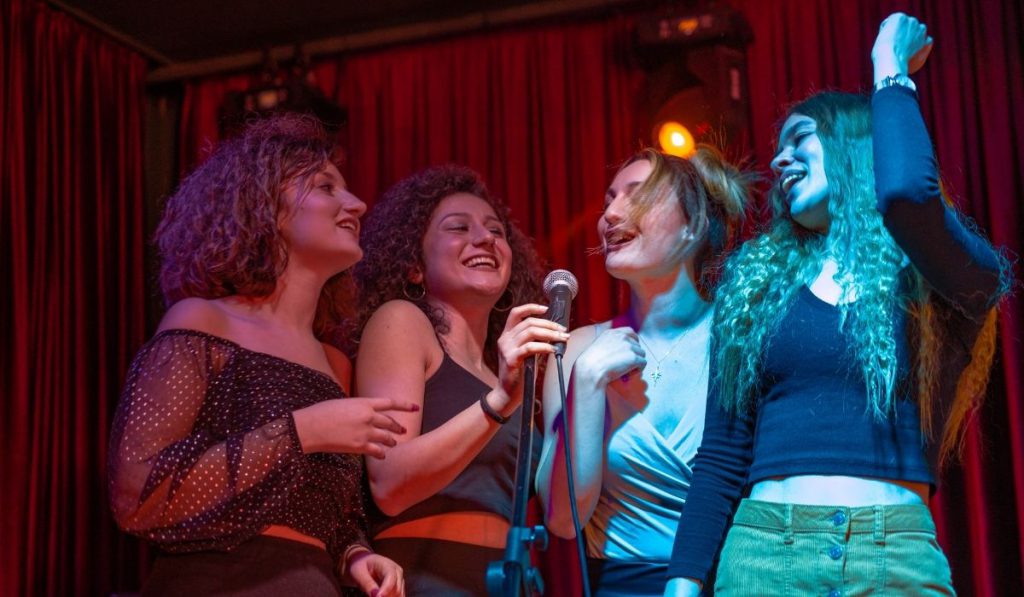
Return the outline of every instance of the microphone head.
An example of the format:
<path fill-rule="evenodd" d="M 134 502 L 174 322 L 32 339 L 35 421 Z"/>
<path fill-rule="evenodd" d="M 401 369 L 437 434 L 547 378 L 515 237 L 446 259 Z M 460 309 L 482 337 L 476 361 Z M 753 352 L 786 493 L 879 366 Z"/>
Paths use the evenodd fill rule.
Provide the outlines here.
<path fill-rule="evenodd" d="M 571 297 L 574 299 L 578 293 L 579 287 L 576 277 L 569 271 L 562 269 L 558 269 L 550 272 L 543 281 L 543 290 L 546 297 L 551 298 L 551 293 L 556 286 L 563 285 L 569 288 Z"/>

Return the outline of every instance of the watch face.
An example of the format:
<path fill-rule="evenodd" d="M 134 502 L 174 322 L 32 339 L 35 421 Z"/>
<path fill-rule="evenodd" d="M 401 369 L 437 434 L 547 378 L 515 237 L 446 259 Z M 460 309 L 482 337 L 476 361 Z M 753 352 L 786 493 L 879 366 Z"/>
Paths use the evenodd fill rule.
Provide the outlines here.
<path fill-rule="evenodd" d="M 880 81 L 875 86 L 875 90 L 879 90 L 896 85 L 906 87 L 916 92 L 916 86 L 910 77 L 904 74 L 899 74 L 886 77 Z"/>

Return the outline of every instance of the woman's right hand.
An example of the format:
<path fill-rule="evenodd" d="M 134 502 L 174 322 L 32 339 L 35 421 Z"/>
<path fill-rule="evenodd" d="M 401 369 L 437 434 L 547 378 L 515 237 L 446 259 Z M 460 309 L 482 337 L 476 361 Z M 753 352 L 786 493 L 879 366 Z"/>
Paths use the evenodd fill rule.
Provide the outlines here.
<path fill-rule="evenodd" d="M 528 357 L 536 355 L 546 355 L 554 352 L 553 342 L 567 342 L 569 335 L 565 327 L 555 322 L 540 317 L 548 310 L 546 306 L 535 304 L 526 304 L 513 308 L 510 312 L 503 332 L 497 340 L 499 365 L 498 369 L 499 385 L 488 396 L 488 404 L 503 416 L 508 416 L 519 406 L 523 397 L 523 370 Z"/>
<path fill-rule="evenodd" d="M 396 446 L 395 434 L 404 434 L 407 430 L 386 413 L 390 411 L 416 412 L 420 407 L 411 402 L 386 398 L 355 398 L 330 399 L 292 412 L 300 442 L 305 453 L 321 452 L 363 454 L 383 460 L 387 448 Z"/>
<path fill-rule="evenodd" d="M 635 372 L 641 372 L 646 365 L 646 354 L 639 342 L 637 332 L 628 327 L 619 327 L 605 330 L 579 355 L 574 366 L 574 374 L 578 379 L 582 376 L 601 384 L 606 385 L 625 378 Z"/>

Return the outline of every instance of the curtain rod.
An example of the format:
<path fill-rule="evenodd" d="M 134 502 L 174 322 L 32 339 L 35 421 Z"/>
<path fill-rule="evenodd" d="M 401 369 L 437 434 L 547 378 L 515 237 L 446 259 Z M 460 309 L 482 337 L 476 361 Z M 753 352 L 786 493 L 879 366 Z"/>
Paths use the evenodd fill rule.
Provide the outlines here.
<path fill-rule="evenodd" d="M 566 15 L 589 10 L 604 9 L 641 3 L 645 0 L 551 0 L 512 8 L 482 11 L 454 18 L 403 25 L 332 37 L 299 44 L 303 52 L 310 57 L 378 47 L 476 31 L 490 27 L 517 24 L 549 17 Z M 151 71 L 145 80 L 151 84 L 163 83 L 262 66 L 267 54 L 261 50 L 238 53 L 221 57 L 176 63 L 168 63 Z M 296 45 L 273 46 L 269 51 L 270 57 L 278 62 L 290 60 L 295 54 Z"/>

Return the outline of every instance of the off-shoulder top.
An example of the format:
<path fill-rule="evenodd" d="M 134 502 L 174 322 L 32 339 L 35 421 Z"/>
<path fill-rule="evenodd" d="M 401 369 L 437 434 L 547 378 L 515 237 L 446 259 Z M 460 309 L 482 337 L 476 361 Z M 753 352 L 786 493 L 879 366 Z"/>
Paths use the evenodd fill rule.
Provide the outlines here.
<path fill-rule="evenodd" d="M 195 330 L 175 329 L 159 333 L 140 350 L 130 368 L 112 427 L 109 460 L 110 501 L 117 521 L 125 531 L 147 539 L 167 551 L 229 550 L 273 525 L 283 525 L 322 541 L 336 562 L 351 544 L 366 544 L 362 457 L 353 454 L 303 453 L 291 412 L 322 401 L 346 397 L 343 389 L 328 375 L 291 361 L 247 349 L 231 341 Z"/>

